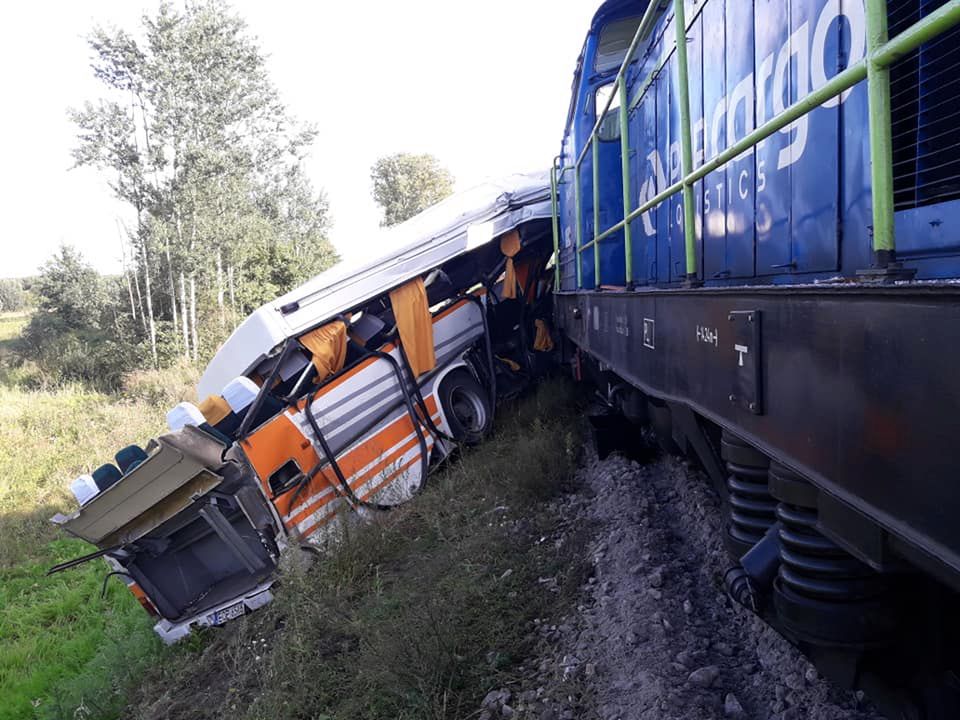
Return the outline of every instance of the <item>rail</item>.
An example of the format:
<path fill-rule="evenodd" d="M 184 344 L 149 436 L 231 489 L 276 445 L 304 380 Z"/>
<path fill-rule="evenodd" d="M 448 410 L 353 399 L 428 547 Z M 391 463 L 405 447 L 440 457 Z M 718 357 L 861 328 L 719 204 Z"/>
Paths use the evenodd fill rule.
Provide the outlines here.
<path fill-rule="evenodd" d="M 682 193 L 687 285 L 698 285 L 695 221 L 694 184 L 803 116 L 862 81 L 867 81 L 873 220 L 872 246 L 876 268 L 887 268 L 895 264 L 894 195 L 890 75 L 889 67 L 909 52 L 960 23 L 960 0 L 951 0 L 894 37 L 888 38 L 887 0 L 865 0 L 867 43 L 865 56 L 804 97 L 696 169 L 693 164 L 685 10 L 684 0 L 652 0 L 648 5 L 617 74 L 602 110 L 597 109 L 595 124 L 573 166 L 576 232 L 575 236 L 577 289 L 582 287 L 582 253 L 594 247 L 594 286 L 600 288 L 600 261 L 599 244 L 622 229 L 624 233 L 626 287 L 633 288 L 633 274 L 631 222 L 676 194 Z M 640 45 L 652 31 L 658 18 L 672 5 L 675 19 L 680 111 L 681 179 L 638 207 L 631 209 L 630 152 L 628 131 L 627 72 Z M 614 100 L 618 97 L 624 218 L 604 231 L 600 229 L 599 166 L 599 132 Z M 593 193 L 593 238 L 584 244 L 580 168 L 589 151 L 592 157 Z M 560 282 L 560 252 L 558 187 L 567 168 L 560 166 L 556 158 L 551 173 L 554 242 L 557 290 Z"/>

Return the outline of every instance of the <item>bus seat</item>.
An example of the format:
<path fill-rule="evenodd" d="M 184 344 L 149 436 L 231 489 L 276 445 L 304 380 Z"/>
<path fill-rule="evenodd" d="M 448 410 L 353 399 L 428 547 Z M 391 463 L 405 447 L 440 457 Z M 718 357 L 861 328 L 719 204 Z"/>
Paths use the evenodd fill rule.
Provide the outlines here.
<path fill-rule="evenodd" d="M 107 463 L 96 469 L 91 475 L 99 491 L 103 492 L 115 484 L 122 478 L 122 474 L 119 468 L 115 465 L 111 463 Z"/>
<path fill-rule="evenodd" d="M 117 463 L 124 474 L 129 473 L 148 458 L 147 453 L 140 447 L 136 445 L 130 445 L 123 448 L 114 455 Z"/>

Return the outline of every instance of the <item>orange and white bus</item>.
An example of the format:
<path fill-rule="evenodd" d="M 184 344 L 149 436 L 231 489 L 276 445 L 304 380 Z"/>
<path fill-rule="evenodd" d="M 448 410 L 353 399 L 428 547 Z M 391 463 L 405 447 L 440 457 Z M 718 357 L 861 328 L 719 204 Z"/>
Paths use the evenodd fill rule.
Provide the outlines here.
<path fill-rule="evenodd" d="M 477 444 L 490 429 L 497 400 L 515 391 L 536 374 L 552 345 L 549 336 L 552 242 L 548 178 L 537 174 L 488 184 L 446 200 L 390 233 L 391 252 L 357 267 L 337 267 L 254 312 L 233 333 L 206 368 L 198 387 L 199 404 L 181 403 L 168 413 L 169 432 L 145 444 L 124 447 L 114 459 L 72 483 L 81 508 L 70 515 L 53 518 L 64 530 L 97 546 L 99 551 L 52 569 L 57 572 L 101 555 L 157 619 L 156 630 L 168 643 L 176 641 L 198 625 L 217 625 L 269 602 L 280 555 L 334 540 L 343 518 L 385 511 L 414 497 L 430 474 L 460 443 Z"/>

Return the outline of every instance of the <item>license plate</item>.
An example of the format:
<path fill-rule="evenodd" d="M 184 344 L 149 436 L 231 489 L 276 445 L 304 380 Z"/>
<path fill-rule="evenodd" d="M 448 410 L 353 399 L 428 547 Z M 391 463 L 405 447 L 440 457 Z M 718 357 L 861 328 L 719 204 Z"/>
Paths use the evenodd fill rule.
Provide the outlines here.
<path fill-rule="evenodd" d="M 215 612 L 208 617 L 212 625 L 220 625 L 230 620 L 241 616 L 245 614 L 246 608 L 244 602 L 241 601 L 233 605 Z"/>

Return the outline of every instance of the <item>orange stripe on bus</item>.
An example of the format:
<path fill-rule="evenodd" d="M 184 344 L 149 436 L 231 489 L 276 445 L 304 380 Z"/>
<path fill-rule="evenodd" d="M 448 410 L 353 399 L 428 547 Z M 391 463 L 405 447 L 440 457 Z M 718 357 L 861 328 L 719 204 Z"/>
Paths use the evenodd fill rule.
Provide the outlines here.
<path fill-rule="evenodd" d="M 375 466 L 364 473 L 349 477 L 348 482 L 351 488 L 355 490 L 377 474 L 389 468 L 390 464 L 401 458 L 411 449 L 419 444 L 419 439 L 415 436 L 399 448 L 394 451 Z M 285 522 L 292 527 L 297 525 L 312 514 L 335 499 L 337 493 L 331 492 L 324 496 L 311 501 L 307 500 L 311 495 L 300 494 L 305 500 L 299 504 L 295 515 Z M 427 441 L 428 453 L 432 450 L 433 442 L 428 436 Z M 337 482 L 335 477 L 327 481 L 331 484 Z M 434 413 L 433 418 L 436 423 L 440 417 Z M 419 458 L 414 458 L 414 461 L 419 461 Z"/>
<path fill-rule="evenodd" d="M 414 431 L 412 423 L 408 415 L 404 414 L 382 430 L 351 450 L 345 455 L 338 458 L 338 463 L 343 473 L 347 478 L 351 478 L 401 442 Z M 300 492 L 300 497 L 305 499 L 320 492 L 326 486 L 336 486 L 338 480 L 329 466 L 314 477 L 309 486 Z M 284 517 L 290 514 L 292 510 L 290 503 L 291 492 L 274 499 L 274 503 L 280 515 Z M 425 399 L 430 416 L 437 415 L 437 402 L 432 396 Z M 380 461 L 374 469 L 374 473 L 383 468 L 384 463 Z M 297 429 L 291 424 L 291 431 L 302 437 Z M 314 460 L 304 468 L 308 470 L 317 462 Z M 268 480 L 261 474 L 264 484 Z M 317 457 L 311 446 L 310 452 Z"/>
<path fill-rule="evenodd" d="M 397 478 L 401 474 L 405 472 L 420 459 L 415 458 L 402 466 L 396 471 L 388 477 L 379 485 L 374 488 L 361 497 L 362 500 L 366 500 L 377 492 L 383 487 Z M 321 527 L 331 522 L 337 514 L 333 512 L 318 520 L 318 522 L 311 526 L 301 534 L 302 537 L 307 538 L 317 531 Z"/>

